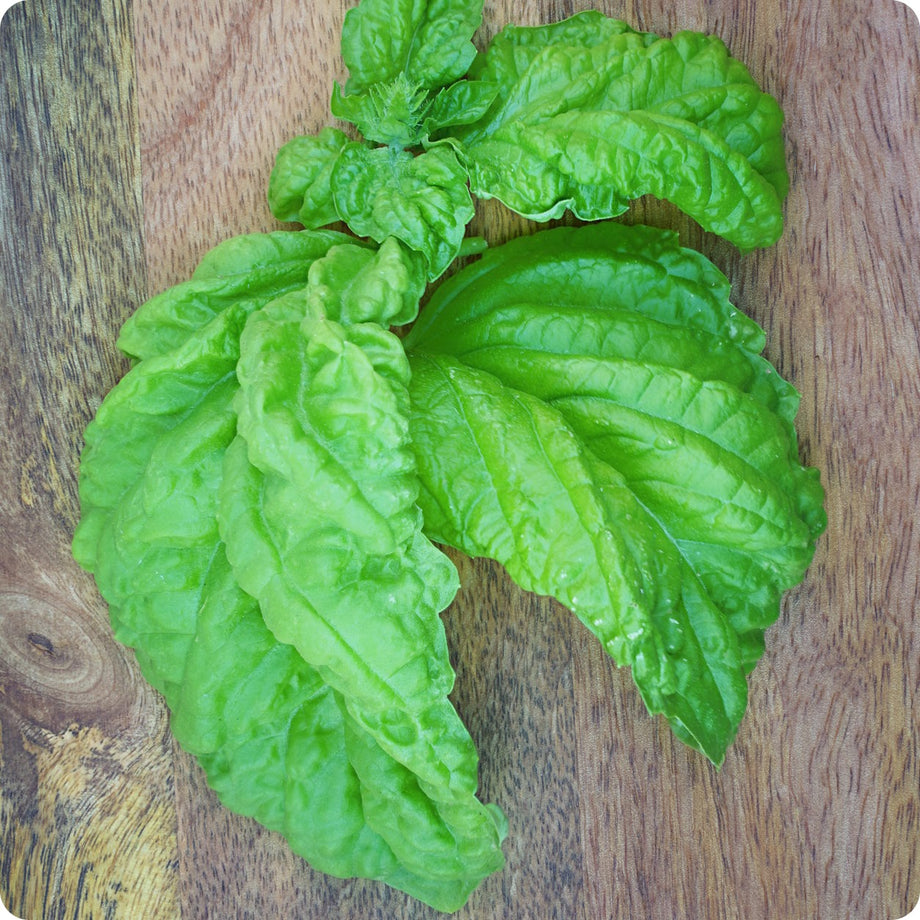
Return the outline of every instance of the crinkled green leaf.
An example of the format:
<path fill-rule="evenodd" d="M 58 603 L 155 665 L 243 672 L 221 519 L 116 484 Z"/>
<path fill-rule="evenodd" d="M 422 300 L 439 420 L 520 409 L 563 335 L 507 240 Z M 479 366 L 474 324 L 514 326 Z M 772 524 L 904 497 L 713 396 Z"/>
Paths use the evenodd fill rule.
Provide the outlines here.
<path fill-rule="evenodd" d="M 227 806 L 287 835 L 293 846 L 323 872 L 381 877 L 395 862 L 382 841 L 368 828 L 362 811 L 360 784 L 346 756 L 343 719 L 334 693 L 292 647 L 279 643 L 265 625 L 256 601 L 239 588 L 223 550 L 219 545 L 205 577 L 205 588 L 180 692 L 171 696 L 171 729 L 179 743 L 202 762 L 210 783 Z"/>
<path fill-rule="evenodd" d="M 332 113 L 337 117 L 349 121 L 357 127 L 365 139 L 385 145 L 406 148 L 427 144 L 432 134 L 450 127 L 475 122 L 485 114 L 495 98 L 498 89 L 496 85 L 482 81 L 461 80 L 434 92 L 399 77 L 390 83 L 373 85 L 363 92 L 343 95 L 338 85 L 334 86 L 331 102 Z"/>
<path fill-rule="evenodd" d="M 117 343 L 123 352 L 133 358 L 142 359 L 165 353 L 184 345 L 189 335 L 203 326 L 221 311 L 231 306 L 249 313 L 283 293 L 304 286 L 310 266 L 333 245 L 350 240 L 346 235 L 332 231 L 305 232 L 278 231 L 265 234 L 249 234 L 231 238 L 218 245 L 203 257 L 191 280 L 174 286 L 146 301 L 123 325 Z"/>
<path fill-rule="evenodd" d="M 312 313 L 335 319 L 346 325 L 376 323 L 383 326 L 408 324 L 417 316 L 420 300 L 427 283 L 427 263 L 423 256 L 409 249 L 390 236 L 375 250 L 360 247 L 351 243 L 332 247 L 325 257 L 311 265 L 306 292 Z"/>
<path fill-rule="evenodd" d="M 476 54 L 471 38 L 482 21 L 482 0 L 362 0 L 359 4 L 347 12 L 343 23 L 341 53 L 350 74 L 346 87 L 347 93 L 360 92 L 374 84 L 392 81 L 400 75 L 427 89 L 433 89 L 453 82 L 465 74 Z"/>
<path fill-rule="evenodd" d="M 473 743 L 448 698 L 454 679 L 439 613 L 452 599 L 459 583 L 452 563 L 421 534 L 421 515 L 415 503 L 418 484 L 408 430 L 408 364 L 398 338 L 375 324 L 344 325 L 313 306 L 308 296 L 294 292 L 253 315 L 243 334 L 239 366 L 238 433 L 245 446 L 232 449 L 225 467 L 219 520 L 228 555 L 240 585 L 259 600 L 264 620 L 278 640 L 294 646 L 340 696 L 354 726 L 355 763 L 372 758 L 362 780 L 381 797 L 379 808 L 368 808 L 368 820 L 413 871 L 448 880 L 480 878 L 501 866 L 501 829 L 493 812 L 477 800 L 476 754 Z M 378 745 L 394 762 L 381 762 Z M 412 826 L 417 840 L 404 836 Z"/>
<path fill-rule="evenodd" d="M 457 872 L 454 878 L 438 877 L 437 866 L 425 866 L 415 873 L 371 825 L 378 822 L 370 813 L 388 808 L 390 824 L 416 822 L 405 839 L 418 841 L 423 852 L 430 836 L 438 834 L 436 820 L 427 824 L 417 820 L 426 800 L 417 789 L 403 803 L 381 779 L 385 772 L 400 772 L 400 767 L 353 724 L 342 699 L 292 647 L 279 642 L 266 626 L 256 601 L 240 589 L 220 544 L 204 577 L 204 591 L 180 691 L 170 696 L 171 730 L 181 745 L 199 759 L 213 788 L 227 807 L 285 835 L 293 849 L 319 870 L 335 876 L 376 878 L 448 912 L 460 907 L 480 879 Z"/>
<path fill-rule="evenodd" d="M 670 40 L 634 31 L 624 24 L 589 11 L 553 27 L 509 28 L 498 35 L 471 75 L 500 85 L 498 98 L 482 121 L 451 132 L 461 142 L 474 196 L 498 198 L 519 213 L 541 220 L 558 217 L 567 209 L 587 220 L 622 214 L 630 200 L 649 194 L 671 201 L 700 223 L 746 250 L 775 242 L 782 230 L 782 202 L 788 189 L 782 138 L 783 113 L 774 98 L 761 91 L 742 64 L 731 57 L 718 37 L 680 31 Z"/>
<path fill-rule="evenodd" d="M 826 521 L 818 471 L 801 466 L 793 423 L 799 396 L 759 354 L 763 333 L 729 304 L 727 283 L 702 255 L 680 248 L 674 233 L 604 224 L 545 232 L 495 249 L 440 287 L 406 341 L 412 364 L 413 435 L 423 487 L 419 500 L 432 538 L 502 562 L 523 588 L 554 596 L 575 611 L 620 665 L 629 665 L 649 710 L 665 714 L 677 735 L 719 763 L 745 709 L 746 675 L 763 652 L 763 631 L 778 617 L 780 594 L 801 580 Z"/>
<path fill-rule="evenodd" d="M 238 303 L 224 309 L 171 353 L 146 359 L 132 369 L 108 395 L 86 432 L 80 471 L 81 520 L 72 544 L 76 559 L 94 575 L 101 594 L 107 601 L 116 638 L 135 648 L 146 677 L 158 690 L 169 693 L 179 684 L 201 597 L 203 575 L 217 542 L 216 492 L 223 452 L 235 433 L 235 416 L 230 405 L 236 388 L 234 371 L 246 308 Z"/>
<path fill-rule="evenodd" d="M 423 114 L 428 105 L 428 90 L 399 76 L 391 82 L 373 85 L 363 92 L 344 95 L 335 83 L 331 103 L 331 112 L 337 117 L 353 123 L 366 140 L 385 145 L 400 148 L 419 146 L 427 136 L 422 125 Z"/>
<path fill-rule="evenodd" d="M 456 591 L 457 574 L 450 562 L 421 534 L 413 454 L 391 440 L 407 438 L 406 359 L 396 338 L 378 324 L 413 317 L 424 281 L 424 260 L 391 239 L 376 253 L 337 234 L 317 234 L 328 254 L 311 266 L 303 287 L 257 308 L 244 285 L 234 300 L 223 289 L 188 318 L 167 309 L 167 324 L 189 330 L 181 344 L 146 355 L 109 394 L 87 431 L 81 467 L 81 522 L 74 540 L 74 556 L 92 572 L 109 606 L 117 638 L 134 648 L 145 677 L 166 696 L 178 741 L 199 758 L 213 786 L 227 806 L 286 834 L 294 850 L 328 873 L 380 879 L 448 912 L 460 907 L 485 874 L 500 868 L 504 818 L 476 799 L 476 752 L 447 696 L 453 682 L 439 613 Z M 346 396 L 353 369 L 327 362 L 306 404 L 328 410 L 324 434 L 337 442 L 335 455 L 369 461 L 356 479 L 371 504 L 362 513 L 354 496 L 332 509 L 329 495 L 299 495 L 280 517 L 269 512 L 257 525 L 272 529 L 283 517 L 292 527 L 274 545 L 284 562 L 314 573 L 333 605 L 327 612 L 358 649 L 339 648 L 357 669 L 330 683 L 328 661 L 319 669 L 269 630 L 258 602 L 243 590 L 227 560 L 219 529 L 220 508 L 248 501 L 252 482 L 272 479 L 252 465 L 238 429 L 240 335 L 248 316 L 255 331 L 268 328 L 267 319 L 285 317 L 292 303 L 306 309 L 319 326 L 341 330 L 372 388 Z M 209 280 L 246 265 L 263 267 L 278 238 L 234 242 L 201 263 L 201 279 Z M 250 398 L 254 363 L 281 370 L 296 360 L 303 343 L 297 321 L 271 342 L 269 355 L 248 354 Z M 301 542 L 299 515 L 324 505 L 332 514 Z M 352 423 L 371 414 L 376 426 L 352 440 Z M 331 574 L 355 574 L 359 576 L 338 595 Z M 312 538 L 320 553 L 306 560 L 300 554 Z M 365 555 L 359 559 L 348 552 L 356 533 Z M 259 442 L 264 449 L 278 429 L 268 424 Z M 313 346 L 321 356 L 331 341 L 320 333 Z M 361 396 L 381 396 L 382 407 L 363 404 Z M 395 711 L 390 704 L 397 697 L 414 705 Z M 319 627 L 317 654 L 329 632 Z M 305 383 L 299 376 L 271 386 Z M 414 741 L 406 732 L 413 724 L 421 734 Z M 258 507 L 253 496 L 242 515 Z"/>
<path fill-rule="evenodd" d="M 494 83 L 498 88 L 496 99 L 486 118 L 461 134 L 471 143 L 516 119 L 532 120 L 548 108 L 555 114 L 562 110 L 591 109 L 601 101 L 608 87 L 645 57 L 647 47 L 659 39 L 654 34 L 636 31 L 624 22 L 591 10 L 552 24 L 524 27 L 508 25 L 497 34 L 470 69 L 469 78 Z"/>
<path fill-rule="evenodd" d="M 280 148 L 269 180 L 268 201 L 272 213 L 278 220 L 301 223 L 310 230 L 338 221 L 330 186 L 331 171 L 340 151 L 350 140 L 344 133 L 332 127 L 326 127 L 315 136 L 297 136 Z"/>
<path fill-rule="evenodd" d="M 140 360 L 108 394 L 86 430 L 80 469 L 81 520 L 74 537 L 73 552 L 78 562 L 94 574 L 100 591 L 109 603 L 116 637 L 135 648 L 149 680 L 160 690 L 176 684 L 181 677 L 185 646 L 191 635 L 201 591 L 202 560 L 210 559 L 217 538 L 215 485 L 218 480 L 223 451 L 234 435 L 236 422 L 231 403 L 235 389 L 240 335 L 248 315 L 281 293 L 306 285 L 312 263 L 349 237 L 333 232 L 281 232 L 233 237 L 205 254 L 192 279 L 148 300 L 123 325 L 118 346 Z"/>
<path fill-rule="evenodd" d="M 466 174 L 452 149 L 440 146 L 415 156 L 408 152 L 387 148 L 369 149 L 357 142 L 344 147 L 333 170 L 332 185 L 337 211 L 355 233 L 381 242 L 389 236 L 399 239 L 410 248 L 423 254 L 429 262 L 429 278 L 438 278 L 459 253 L 466 225 L 475 213 L 466 183 Z"/>

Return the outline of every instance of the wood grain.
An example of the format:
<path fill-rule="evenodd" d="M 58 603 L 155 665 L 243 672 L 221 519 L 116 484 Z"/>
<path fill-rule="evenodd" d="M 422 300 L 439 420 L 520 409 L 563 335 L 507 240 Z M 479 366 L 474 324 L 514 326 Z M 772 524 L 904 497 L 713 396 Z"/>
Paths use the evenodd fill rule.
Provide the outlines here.
<path fill-rule="evenodd" d="M 0 299 L 0 401 L 3 423 L 0 474 L 3 481 L 0 571 L 0 900 L 26 918 L 178 915 L 175 868 L 177 858 L 172 759 L 162 704 L 140 679 L 131 655 L 112 641 L 107 615 L 91 580 L 74 567 L 68 546 L 77 517 L 76 470 L 83 428 L 104 394 L 125 369 L 110 345 L 119 325 L 146 292 L 142 241 L 132 31 L 129 10 L 123 5 L 31 2 L 14 6 L 3 20 L 0 40 L 3 80 L 0 126 L 3 154 L 0 166 Z"/>
<path fill-rule="evenodd" d="M 920 22 L 894 0 L 606 0 L 602 11 L 663 35 L 685 27 L 719 34 L 783 106 L 792 182 L 785 233 L 777 246 L 743 257 L 660 203 L 640 201 L 628 219 L 673 227 L 730 275 L 736 303 L 767 328 L 767 355 L 803 394 L 798 426 L 805 458 L 822 469 L 830 525 L 803 585 L 789 594 L 752 679 L 750 711 L 720 773 L 675 741 L 660 721 L 648 718 L 627 673 L 616 670 L 577 621 L 555 603 L 518 592 L 499 566 L 455 556 L 464 586 L 445 618 L 458 679 L 454 699 L 480 750 L 482 794 L 509 813 L 508 866 L 483 884 L 458 916 L 465 918 L 779 920 L 899 918 L 920 899 L 920 747 L 917 700 L 920 671 L 918 544 L 920 405 Z M 162 702 L 141 681 L 131 654 L 113 642 L 93 584 L 69 559 L 69 539 L 77 516 L 76 463 L 84 425 L 124 367 L 112 346 L 118 325 L 146 295 L 185 278 L 203 251 L 229 235 L 274 227 L 263 196 L 274 152 L 288 137 L 326 125 L 331 81 L 344 78 L 337 42 L 347 0 L 133 0 L 26 0 L 4 17 L 0 34 L 3 91 L 0 101 L 0 403 L 3 407 L 0 597 L 0 900 L 27 918 L 429 918 L 436 913 L 373 882 L 327 879 L 293 856 L 282 839 L 221 808 L 194 762 L 170 743 Z M 532 23 L 560 18 L 588 6 L 571 0 L 491 0 L 480 42 L 510 20 Z M 491 204 L 479 207 L 473 229 L 494 243 L 534 229 Z"/>

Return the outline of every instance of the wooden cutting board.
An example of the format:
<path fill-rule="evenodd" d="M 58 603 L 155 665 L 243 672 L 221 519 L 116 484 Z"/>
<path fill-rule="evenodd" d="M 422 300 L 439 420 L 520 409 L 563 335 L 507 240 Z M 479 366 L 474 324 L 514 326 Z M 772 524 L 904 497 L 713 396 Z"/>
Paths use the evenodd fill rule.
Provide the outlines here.
<path fill-rule="evenodd" d="M 639 203 L 628 219 L 675 227 L 732 278 L 735 303 L 768 330 L 767 356 L 803 393 L 798 425 L 804 458 L 822 469 L 830 523 L 804 584 L 788 595 L 750 686 L 750 710 L 720 773 L 674 740 L 661 720 L 648 718 L 627 673 L 617 670 L 572 616 L 552 602 L 522 594 L 495 565 L 456 558 L 464 587 L 445 618 L 458 672 L 456 702 L 480 750 L 482 795 L 510 815 L 506 869 L 480 886 L 459 917 L 663 920 L 879 920 L 904 916 L 920 897 L 920 621 L 918 617 L 920 336 L 920 24 L 905 5 L 888 0 L 605 0 L 599 8 L 644 30 L 668 34 L 682 28 L 717 33 L 785 107 L 791 185 L 784 238 L 773 248 L 743 257 L 661 204 Z M 0 419 L 0 900 L 26 918 L 430 918 L 435 912 L 374 882 L 333 880 L 314 872 L 277 836 L 221 809 L 194 762 L 171 743 L 164 704 L 141 680 L 132 654 L 114 642 L 92 581 L 70 559 L 69 542 L 78 514 L 76 470 L 83 428 L 125 365 L 113 347 L 118 326 L 145 297 L 185 278 L 204 251 L 229 235 L 274 227 L 264 194 L 275 151 L 288 137 L 327 125 L 331 81 L 345 78 L 337 44 L 346 0 L 28 0 L 11 8 L 0 27 Z M 480 41 L 507 22 L 554 21 L 588 6 L 580 0 L 490 1 Z M 473 229 L 495 243 L 527 228 L 497 207 L 480 207 Z"/>

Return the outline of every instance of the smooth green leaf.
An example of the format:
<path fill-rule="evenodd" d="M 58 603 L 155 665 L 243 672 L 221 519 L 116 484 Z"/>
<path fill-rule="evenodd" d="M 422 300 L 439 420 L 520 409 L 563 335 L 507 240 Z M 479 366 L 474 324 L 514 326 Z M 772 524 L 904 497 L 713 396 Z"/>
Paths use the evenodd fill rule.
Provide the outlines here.
<path fill-rule="evenodd" d="M 588 453 L 562 415 L 538 399 L 503 385 L 497 378 L 446 356 L 421 355 L 412 356 L 413 436 L 418 448 L 426 527 L 434 538 L 475 555 L 498 559 L 522 588 L 557 598 L 583 620 L 618 664 L 629 667 L 650 711 L 665 713 L 676 733 L 719 763 L 746 705 L 746 687 L 737 640 L 714 608 L 701 597 L 692 577 L 684 577 L 683 561 L 615 469 Z"/>
<path fill-rule="evenodd" d="M 485 315 L 494 304 L 507 302 L 510 292 L 521 292 L 521 300 L 596 308 L 602 318 L 614 307 L 644 313 L 667 324 L 720 335 L 739 343 L 745 351 L 759 353 L 765 345 L 764 330 L 729 303 L 730 286 L 726 277 L 704 256 L 679 246 L 677 233 L 605 221 L 583 228 L 557 228 L 514 239 L 488 252 L 438 289 L 413 326 L 408 342 L 438 342 L 464 333 L 467 317 Z M 566 310 L 556 310 L 559 323 L 568 323 Z M 463 308 L 452 306 L 462 300 Z"/>
<path fill-rule="evenodd" d="M 442 89 L 432 100 L 425 114 L 424 125 L 426 138 L 438 132 L 454 126 L 470 124 L 483 117 L 497 96 L 498 88 L 496 84 L 485 81 L 462 80 Z"/>
<path fill-rule="evenodd" d="M 355 142 L 344 148 L 333 170 L 332 185 L 337 210 L 355 233 L 381 242 L 392 235 L 428 259 L 430 278 L 438 278 L 459 253 L 466 226 L 474 212 L 466 182 L 466 174 L 452 149 L 439 146 L 415 156 L 407 152 L 386 148 L 370 149 Z"/>
<path fill-rule="evenodd" d="M 763 652 L 763 631 L 778 617 L 780 595 L 801 580 L 826 521 L 818 471 L 801 466 L 793 423 L 799 396 L 759 354 L 763 333 L 729 303 L 727 282 L 700 254 L 679 247 L 674 233 L 602 224 L 544 232 L 492 250 L 439 287 L 406 341 L 412 366 L 413 435 L 423 487 L 420 499 L 427 533 L 439 541 L 501 561 L 523 588 L 554 596 L 575 611 L 619 664 L 628 665 L 650 710 L 665 714 L 678 736 L 720 762 L 745 710 L 745 676 Z"/>
<path fill-rule="evenodd" d="M 271 212 L 278 220 L 301 223 L 309 229 L 315 229 L 339 220 L 333 201 L 330 183 L 332 169 L 340 151 L 349 141 L 347 135 L 335 128 L 325 127 L 317 136 L 297 136 L 280 148 L 269 180 L 268 199 Z"/>

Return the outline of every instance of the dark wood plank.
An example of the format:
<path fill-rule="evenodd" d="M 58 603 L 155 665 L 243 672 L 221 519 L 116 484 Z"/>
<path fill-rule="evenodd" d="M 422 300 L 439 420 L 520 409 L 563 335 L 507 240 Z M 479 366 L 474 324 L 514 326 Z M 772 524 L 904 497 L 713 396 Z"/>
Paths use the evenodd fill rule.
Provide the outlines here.
<path fill-rule="evenodd" d="M 176 829 L 171 757 L 162 704 L 140 679 L 131 655 L 112 641 L 107 614 L 92 582 L 70 559 L 70 538 L 77 519 L 77 460 L 84 428 L 108 388 L 125 369 L 112 347 L 115 330 L 145 293 L 130 7 L 118 2 L 95 4 L 31 0 L 9 10 L 0 29 L 0 413 L 2 419 L 0 527 L 0 900 L 19 917 L 177 916 Z"/>

